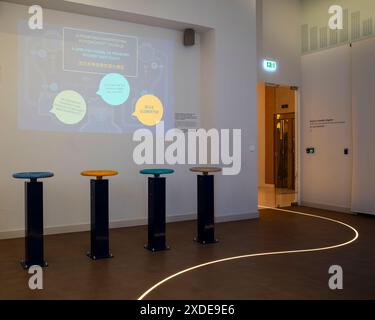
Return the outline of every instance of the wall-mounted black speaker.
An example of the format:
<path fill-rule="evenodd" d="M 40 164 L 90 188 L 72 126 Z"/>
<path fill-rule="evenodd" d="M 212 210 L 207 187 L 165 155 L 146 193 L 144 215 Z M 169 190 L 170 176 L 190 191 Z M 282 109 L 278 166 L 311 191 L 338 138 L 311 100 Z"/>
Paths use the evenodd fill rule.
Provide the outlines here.
<path fill-rule="evenodd" d="M 184 34 L 184 46 L 194 46 L 195 44 L 195 30 L 193 29 L 185 29 Z"/>

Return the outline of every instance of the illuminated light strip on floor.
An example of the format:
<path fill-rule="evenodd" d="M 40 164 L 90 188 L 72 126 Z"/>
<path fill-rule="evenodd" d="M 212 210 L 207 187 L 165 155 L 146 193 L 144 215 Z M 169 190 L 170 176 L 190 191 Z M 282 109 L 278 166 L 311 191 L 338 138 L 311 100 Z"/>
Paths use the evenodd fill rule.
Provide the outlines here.
<path fill-rule="evenodd" d="M 168 277 L 157 283 L 141 295 L 137 300 L 143 300 L 147 296 L 153 291 L 170 280 L 188 272 L 208 266 L 215 264 L 236 260 L 249 258 L 263 256 L 281 255 L 314 252 L 324 251 L 331 250 L 349 245 L 354 242 L 359 238 L 359 234 L 357 230 L 353 227 L 343 222 L 333 219 L 321 216 L 289 210 L 260 206 L 258 207 L 261 209 L 267 209 L 285 212 L 315 218 L 332 222 L 344 226 L 354 232 L 355 236 L 349 241 L 336 245 L 326 247 L 307 249 L 285 251 L 269 252 L 252 254 L 230 257 L 212 261 L 191 267 L 180 271 Z"/>

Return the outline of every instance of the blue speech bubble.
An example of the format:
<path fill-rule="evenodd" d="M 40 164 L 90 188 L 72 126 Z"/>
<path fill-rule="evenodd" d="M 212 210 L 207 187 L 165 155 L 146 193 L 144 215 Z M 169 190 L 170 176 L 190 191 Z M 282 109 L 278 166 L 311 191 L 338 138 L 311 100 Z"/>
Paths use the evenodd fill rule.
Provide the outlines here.
<path fill-rule="evenodd" d="M 130 86 L 128 81 L 123 75 L 116 73 L 111 73 L 103 77 L 100 83 L 99 89 L 97 93 L 106 103 L 112 106 L 118 106 L 124 104 L 128 100 L 130 93 Z"/>

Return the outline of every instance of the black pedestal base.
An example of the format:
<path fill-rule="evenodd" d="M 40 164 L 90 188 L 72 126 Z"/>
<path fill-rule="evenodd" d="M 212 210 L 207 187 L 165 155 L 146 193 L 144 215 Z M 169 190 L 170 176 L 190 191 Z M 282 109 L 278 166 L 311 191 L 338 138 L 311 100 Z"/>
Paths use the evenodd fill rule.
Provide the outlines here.
<path fill-rule="evenodd" d="M 86 256 L 90 258 L 90 259 L 96 261 L 94 260 L 110 259 L 114 258 L 115 257 L 111 254 L 110 254 L 106 256 L 96 256 L 91 253 L 92 252 L 88 252 L 87 251 Z"/>
<path fill-rule="evenodd" d="M 170 247 L 167 245 L 166 245 L 162 247 L 151 247 L 148 245 L 144 245 L 144 248 L 149 251 L 154 252 L 165 251 L 170 250 Z"/>
<path fill-rule="evenodd" d="M 166 245 L 166 178 L 162 177 L 149 177 L 148 180 L 148 243 L 144 248 L 153 252 L 167 250 L 171 249 Z"/>
<path fill-rule="evenodd" d="M 218 242 L 218 241 L 215 237 L 214 207 L 214 175 L 197 175 L 198 201 L 198 213 L 197 232 L 197 236 L 195 241 L 201 244 L 214 244 Z"/>
<path fill-rule="evenodd" d="M 25 270 L 32 266 L 37 265 L 44 268 L 47 265 L 44 259 L 44 241 L 43 218 L 43 182 L 34 181 L 25 182 L 25 257 L 21 264 Z"/>
<path fill-rule="evenodd" d="M 211 240 L 205 241 L 207 240 L 199 240 L 196 238 L 194 238 L 194 242 L 196 242 L 202 245 L 206 245 L 215 244 L 219 242 L 219 240 L 217 239 Z"/>
<path fill-rule="evenodd" d="M 91 251 L 86 255 L 93 260 L 108 259 L 113 257 L 109 250 L 109 193 L 108 180 L 91 180 Z"/>

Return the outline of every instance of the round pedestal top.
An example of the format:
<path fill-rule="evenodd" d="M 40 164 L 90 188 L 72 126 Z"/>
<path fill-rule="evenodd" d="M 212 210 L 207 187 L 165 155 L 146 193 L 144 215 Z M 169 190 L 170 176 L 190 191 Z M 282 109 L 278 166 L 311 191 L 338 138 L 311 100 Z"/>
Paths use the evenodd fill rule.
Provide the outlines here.
<path fill-rule="evenodd" d="M 173 174 L 175 171 L 171 169 L 145 169 L 140 171 L 140 173 L 144 175 L 154 175 L 155 177 L 159 177 L 161 175 L 166 175 Z"/>
<path fill-rule="evenodd" d="M 29 179 L 35 181 L 38 179 L 49 178 L 54 176 L 54 173 L 50 172 L 20 172 L 22 173 L 17 173 L 13 174 L 13 178 L 20 179 Z"/>
<path fill-rule="evenodd" d="M 81 175 L 84 176 L 95 177 L 99 180 L 103 178 L 104 177 L 111 176 L 115 176 L 119 174 L 117 171 L 109 170 L 88 170 L 90 171 L 85 171 L 81 172 Z"/>
<path fill-rule="evenodd" d="M 190 169 L 190 171 L 197 173 L 202 173 L 206 175 L 208 175 L 210 173 L 217 173 L 222 171 L 222 168 L 216 167 L 195 167 Z"/>

